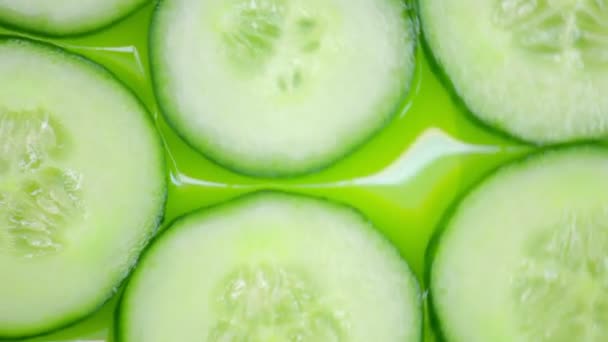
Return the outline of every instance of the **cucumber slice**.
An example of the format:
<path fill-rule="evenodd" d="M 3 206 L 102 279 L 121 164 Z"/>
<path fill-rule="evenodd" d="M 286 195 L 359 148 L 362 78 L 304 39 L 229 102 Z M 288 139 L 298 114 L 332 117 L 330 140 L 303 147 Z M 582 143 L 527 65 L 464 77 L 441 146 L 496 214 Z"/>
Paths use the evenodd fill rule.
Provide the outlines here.
<path fill-rule="evenodd" d="M 118 340 L 127 342 L 184 341 L 232 341 L 367 342 L 371 341 L 396 342 L 420 341 L 422 329 L 421 299 L 415 278 L 392 245 L 380 236 L 366 219 L 350 208 L 322 200 L 279 193 L 260 193 L 192 214 L 180 219 L 148 249 L 125 290 L 118 314 Z"/>
<path fill-rule="evenodd" d="M 385 125 L 402 107 L 415 67 L 414 54 L 416 37 L 408 6 L 401 0 L 235 0 L 219 1 L 161 0 L 153 21 L 151 35 L 152 69 L 157 96 L 168 121 L 188 143 L 218 163 L 243 173 L 261 176 L 291 176 L 321 169 L 352 151 Z"/>
<path fill-rule="evenodd" d="M 520 341 L 543 342 L 576 341 L 596 342 L 605 341 L 608 334 L 608 224 L 608 151 L 605 147 L 582 146 L 547 152 L 501 169 L 465 197 L 455 210 L 437 244 L 431 270 L 431 296 L 435 314 L 439 319 L 445 339 L 452 342 Z"/>
<path fill-rule="evenodd" d="M 479 119 L 516 137 L 532 142 L 544 144 L 602 138 L 608 136 L 608 19 L 608 3 L 604 0 L 487 0 L 419 0 L 419 8 L 426 39 L 440 65 L 465 103 Z"/>
<path fill-rule="evenodd" d="M 21 0 L 0 0 L 0 23 L 37 33 L 45 34 L 54 36 L 80 34 L 98 29 L 117 21 L 148 2 L 148 0 Z"/>
<path fill-rule="evenodd" d="M 165 193 L 164 164 L 161 144 L 146 110 L 127 88 L 114 79 L 111 74 L 93 63 L 54 47 L 24 40 L 1 38 L 0 44 L 0 175 L 0 338 L 15 338 L 42 333 L 73 322 L 94 310 L 113 294 L 120 282 L 129 272 L 143 246 L 156 229 L 164 204 Z"/>

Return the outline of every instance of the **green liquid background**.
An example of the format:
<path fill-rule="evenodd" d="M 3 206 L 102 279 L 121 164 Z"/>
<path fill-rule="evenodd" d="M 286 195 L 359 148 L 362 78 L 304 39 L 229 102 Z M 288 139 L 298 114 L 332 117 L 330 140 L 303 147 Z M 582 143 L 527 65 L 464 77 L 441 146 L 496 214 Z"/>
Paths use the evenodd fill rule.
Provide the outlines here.
<path fill-rule="evenodd" d="M 230 199 L 243 194 L 262 189 L 277 189 L 325 197 L 354 206 L 364 213 L 399 250 L 419 278 L 424 292 L 425 252 L 427 245 L 447 209 L 468 189 L 493 169 L 509 160 L 517 158 L 529 152 L 528 147 L 478 124 L 455 98 L 452 92 L 440 80 L 423 48 L 419 45 L 417 72 L 408 101 L 398 116 L 379 134 L 353 154 L 319 173 L 288 180 L 267 180 L 251 178 L 233 173 L 216 165 L 186 145 L 168 126 L 158 111 L 151 87 L 147 49 L 147 31 L 154 6 L 150 5 L 109 28 L 89 35 L 63 39 L 50 39 L 0 27 L 0 35 L 22 36 L 49 42 L 89 58 L 105 66 L 130 87 L 149 108 L 165 141 L 168 176 L 170 180 L 165 225 L 177 217 L 195 209 Z M 118 299 L 114 298 L 90 317 L 68 328 L 48 335 L 26 340 L 40 342 L 112 341 L 113 313 Z M 427 320 L 426 329 L 427 341 L 433 341 L 433 331 Z"/>

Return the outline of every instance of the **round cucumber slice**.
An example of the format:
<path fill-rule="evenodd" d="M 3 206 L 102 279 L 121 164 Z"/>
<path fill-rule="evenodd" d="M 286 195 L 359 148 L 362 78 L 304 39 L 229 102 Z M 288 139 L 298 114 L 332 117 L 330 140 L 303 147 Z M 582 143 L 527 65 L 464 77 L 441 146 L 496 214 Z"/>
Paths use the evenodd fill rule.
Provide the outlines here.
<path fill-rule="evenodd" d="M 566 0 L 562 1 L 544 0 L 420 0 L 419 4 L 425 37 L 435 56 L 459 95 L 474 114 L 486 123 L 524 140 L 544 144 L 603 138 L 608 137 L 608 17 L 608 2 L 592 0 Z"/>
<path fill-rule="evenodd" d="M 218 163 L 242 173 L 263 176 L 290 176 L 320 170 L 352 151 L 385 125 L 402 107 L 415 67 L 414 55 L 416 36 L 408 6 L 401 0 L 240 0 L 217 1 L 162 0 L 154 16 L 151 33 L 151 48 L 152 70 L 157 95 L 165 116 L 178 133 L 191 145 Z"/>
<path fill-rule="evenodd" d="M 93 63 L 54 47 L 23 40 L 1 38 L 0 43 L 0 173 L 0 311 L 0 339 L 36 335 L 73 322 L 94 310 L 113 294 L 116 288 L 129 272 L 139 253 L 156 228 L 164 205 L 165 191 L 164 161 L 160 141 L 146 110 L 134 95 L 109 73 Z"/>
<path fill-rule="evenodd" d="M 431 267 L 431 295 L 434 311 L 439 320 L 445 340 L 455 342 L 515 341 L 546 342 L 573 341 L 603 342 L 608 334 L 608 184 L 608 150 L 604 147 L 582 146 L 547 152 L 502 168 L 470 193 L 456 208 L 437 244 Z"/>
<path fill-rule="evenodd" d="M 150 0 L 0 0 L 0 23 L 8 25 L 33 32 L 56 36 L 79 34 L 95 30 L 108 25 L 122 18 Z"/>
<path fill-rule="evenodd" d="M 373 341 L 393 342 L 420 341 L 422 328 L 421 299 L 415 278 L 394 247 L 378 234 L 366 219 L 350 208 L 322 200 L 279 193 L 260 193 L 192 214 L 178 220 L 148 249 L 125 290 L 118 314 L 118 339 L 125 342 L 186 341 L 298 341 L 302 342 L 333 341 L 366 342 Z"/>

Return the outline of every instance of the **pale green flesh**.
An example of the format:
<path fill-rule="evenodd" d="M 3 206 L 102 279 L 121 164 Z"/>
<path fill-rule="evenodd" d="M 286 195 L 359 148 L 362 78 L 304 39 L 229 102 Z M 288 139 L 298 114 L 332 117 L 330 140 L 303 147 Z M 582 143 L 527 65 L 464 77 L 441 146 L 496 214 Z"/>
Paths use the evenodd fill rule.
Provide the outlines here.
<path fill-rule="evenodd" d="M 119 312 L 119 340 L 126 342 L 147 341 L 246 341 L 257 342 L 280 341 L 333 341 L 337 342 L 378 341 L 393 342 L 420 341 L 422 331 L 420 296 L 415 278 L 394 248 L 377 233 L 372 226 L 357 213 L 346 207 L 321 200 L 276 193 L 264 193 L 254 195 L 184 217 L 175 223 L 147 251 L 126 289 Z"/>
<path fill-rule="evenodd" d="M 71 322 L 89 313 L 106 300 L 129 271 L 137 255 L 156 227 L 163 207 L 165 188 L 163 158 L 159 140 L 145 110 L 135 97 L 105 71 L 89 62 L 60 50 L 26 41 L 3 39 L 0 43 L 0 172 L 0 272 L 3 280 L 0 286 L 0 339 L 38 334 Z"/>
<path fill-rule="evenodd" d="M 205 0 L 194 3 L 187 0 L 165 0 L 160 3 L 154 19 L 151 36 L 151 55 L 156 91 L 165 114 L 176 130 L 193 146 L 219 163 L 245 173 L 268 176 L 286 176 L 313 171 L 325 167 L 354 149 L 377 131 L 398 112 L 407 93 L 414 70 L 415 31 L 404 2 L 397 0 L 239 0 L 222 1 Z"/>
<path fill-rule="evenodd" d="M 501 169 L 470 193 L 460 204 L 449 221 L 439 241 L 431 272 L 431 287 L 434 309 L 441 323 L 442 331 L 448 341 L 545 342 L 578 341 L 597 342 L 604 341 L 608 330 L 608 185 L 605 181 L 608 170 L 608 149 L 597 147 L 579 147 L 549 152 Z"/>
<path fill-rule="evenodd" d="M 54 35 L 76 34 L 90 31 L 107 25 L 121 18 L 149 0 L 77 0 L 0 0 L 0 22 L 31 31 Z"/>
<path fill-rule="evenodd" d="M 608 133 L 608 53 L 608 3 L 604 0 L 420 0 L 422 22 L 426 38 L 437 59 L 459 94 L 471 111 L 483 121 L 519 138 L 540 143 L 554 143 L 593 138 L 606 137 Z"/>
<path fill-rule="evenodd" d="M 2 226 L 0 230 L 0 246 L 3 251 L 29 258 L 58 252 L 63 249 L 63 241 L 64 227 L 82 219 L 84 206 L 81 191 L 82 176 L 78 171 L 64 166 L 62 161 L 69 152 L 71 142 L 66 139 L 65 133 L 60 131 L 59 125 L 51 119 L 49 115 L 40 111 L 12 113 L 5 110 L 0 110 L 0 219 Z"/>

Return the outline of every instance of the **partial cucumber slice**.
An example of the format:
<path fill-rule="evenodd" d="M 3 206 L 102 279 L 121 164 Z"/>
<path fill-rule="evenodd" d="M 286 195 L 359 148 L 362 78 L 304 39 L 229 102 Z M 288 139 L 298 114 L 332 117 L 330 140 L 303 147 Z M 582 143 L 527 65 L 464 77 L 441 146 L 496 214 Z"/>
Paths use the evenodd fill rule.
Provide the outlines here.
<path fill-rule="evenodd" d="M 560 1 L 542 0 L 419 0 L 420 12 L 426 39 L 457 92 L 475 115 L 485 122 L 522 139 L 538 143 L 551 143 L 608 137 L 608 33 L 608 2 L 601 0 Z"/>
<path fill-rule="evenodd" d="M 157 226 L 165 198 L 164 163 L 160 141 L 145 109 L 135 97 L 106 71 L 89 61 L 56 48 L 28 41 L 2 38 L 0 44 L 0 273 L 0 338 L 14 338 L 38 334 L 72 322 L 93 311 L 112 295 L 121 281 L 129 272 L 139 253 Z"/>
<path fill-rule="evenodd" d="M 325 167 L 356 148 L 389 121 L 399 110 L 407 93 L 414 69 L 415 30 L 406 5 L 402 0 L 238 0 L 218 1 L 162 0 L 155 15 L 151 35 L 152 68 L 157 95 L 168 120 L 185 140 L 218 163 L 244 173 L 266 176 L 289 176 L 317 170 Z"/>
<path fill-rule="evenodd" d="M 120 19 L 149 1 L 150 0 L 0 0 L 0 23 L 39 33 L 51 35 L 67 35 L 83 33 L 100 28 Z"/>
<path fill-rule="evenodd" d="M 503 168 L 471 192 L 458 206 L 437 243 L 431 271 L 431 294 L 434 310 L 439 319 L 446 340 L 452 342 L 510 342 L 517 341 L 544 342 L 575 341 L 596 342 L 605 341 L 608 334 L 608 240 L 608 149 L 588 146 L 549 152 Z"/>
<path fill-rule="evenodd" d="M 125 342 L 186 341 L 232 341 L 367 342 L 372 341 L 395 342 L 421 341 L 421 300 L 416 280 L 395 249 L 377 233 L 369 222 L 352 209 L 326 201 L 278 193 L 260 193 L 192 214 L 180 219 L 149 248 L 126 288 L 119 311 L 118 339 Z"/>

